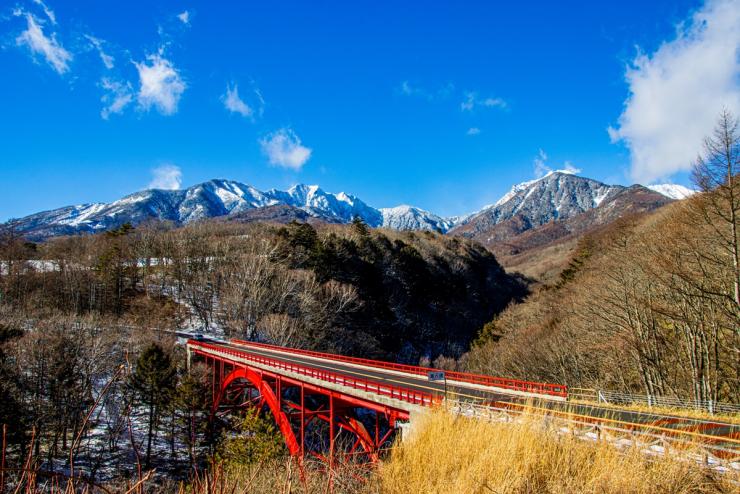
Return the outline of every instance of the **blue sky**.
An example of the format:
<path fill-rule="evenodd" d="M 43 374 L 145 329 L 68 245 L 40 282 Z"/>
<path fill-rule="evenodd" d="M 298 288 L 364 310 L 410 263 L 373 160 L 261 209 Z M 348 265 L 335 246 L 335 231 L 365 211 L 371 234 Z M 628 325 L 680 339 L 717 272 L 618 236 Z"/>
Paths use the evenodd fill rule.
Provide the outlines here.
<path fill-rule="evenodd" d="M 686 184 L 686 167 L 722 106 L 738 109 L 738 0 L 617 2 L 160 2 L 13 0 L 0 8 L 0 164 L 0 221 L 68 204 L 112 200 L 149 186 L 184 187 L 212 178 L 230 178 L 264 189 L 316 182 L 328 191 L 353 193 L 377 208 L 409 203 L 443 215 L 463 214 L 495 201 L 515 183 L 532 178 L 546 168 L 576 167 L 583 175 L 614 183 L 674 181 Z M 685 74 L 695 60 L 716 61 L 701 78 Z M 675 141 L 689 143 L 676 152 Z"/>

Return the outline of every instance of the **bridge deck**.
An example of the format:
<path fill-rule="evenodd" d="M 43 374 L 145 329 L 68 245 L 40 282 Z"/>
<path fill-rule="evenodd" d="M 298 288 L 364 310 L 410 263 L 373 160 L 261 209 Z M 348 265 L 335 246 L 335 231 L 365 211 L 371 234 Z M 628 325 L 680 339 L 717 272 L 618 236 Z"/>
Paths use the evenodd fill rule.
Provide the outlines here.
<path fill-rule="evenodd" d="M 675 416 L 601 407 L 594 405 L 564 403 L 562 396 L 526 392 L 448 379 L 447 383 L 439 381 L 429 381 L 426 375 L 419 374 L 421 368 L 345 357 L 339 355 L 321 354 L 234 340 L 228 343 L 208 343 L 224 349 L 233 350 L 283 363 L 349 377 L 361 381 L 403 389 L 433 397 L 438 401 L 447 399 L 488 404 L 520 410 L 531 409 L 570 415 L 576 420 L 616 423 L 628 427 L 693 436 L 698 439 L 707 438 L 722 441 L 726 446 L 740 447 L 740 425 L 718 421 L 711 421 Z M 430 400 L 421 405 L 432 404 Z"/>
<path fill-rule="evenodd" d="M 483 402 L 490 401 L 508 401 L 511 397 L 511 392 L 499 388 L 447 380 L 447 384 L 443 381 L 429 381 L 428 377 L 401 371 L 339 361 L 328 358 L 323 359 L 316 357 L 294 353 L 287 349 L 275 349 L 251 345 L 247 343 L 231 343 L 228 347 L 247 351 L 252 354 L 258 355 L 281 361 L 338 373 L 357 378 L 404 388 L 423 393 L 429 393 L 441 399 L 445 397 L 446 392 L 448 398 L 467 399 Z M 546 396 L 531 393 L 531 397 L 545 398 Z"/>
<path fill-rule="evenodd" d="M 284 357 L 296 361 L 318 363 L 322 365 L 330 364 L 338 369 L 362 369 L 368 371 L 375 377 L 388 378 L 388 382 L 393 382 L 393 376 L 399 376 L 404 380 L 409 379 L 429 392 L 443 394 L 446 387 L 449 396 L 459 399 L 471 399 L 475 401 L 487 401 L 493 397 L 514 395 L 527 398 L 544 399 L 558 401 L 567 401 L 567 387 L 562 385 L 480 375 L 456 371 L 445 371 L 446 378 L 444 382 L 430 382 L 427 376 L 430 371 L 440 371 L 440 369 L 430 368 L 341 355 L 295 349 L 239 340 L 230 340 L 230 344 L 246 348 L 251 352 L 260 351 L 267 352 L 271 355 Z"/>

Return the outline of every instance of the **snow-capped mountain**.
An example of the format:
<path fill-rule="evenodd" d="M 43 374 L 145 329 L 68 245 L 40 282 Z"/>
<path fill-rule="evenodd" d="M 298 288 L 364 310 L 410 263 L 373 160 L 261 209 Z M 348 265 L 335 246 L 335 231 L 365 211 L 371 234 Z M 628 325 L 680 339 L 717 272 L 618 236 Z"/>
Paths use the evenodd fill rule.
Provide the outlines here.
<path fill-rule="evenodd" d="M 281 191 L 273 189 L 266 193 L 280 203 L 302 209 L 316 217 L 328 221 L 340 223 L 347 223 L 356 217 L 360 217 L 369 225 L 375 227 L 381 226 L 383 222 L 383 216 L 380 211 L 368 205 L 356 197 L 342 192 L 335 194 L 325 192 L 316 185 L 301 185 L 292 186 L 288 191 Z"/>
<path fill-rule="evenodd" d="M 443 218 L 424 210 L 408 205 L 403 205 L 392 208 L 381 208 L 380 211 L 382 215 L 382 226 L 388 228 L 399 230 L 428 230 L 441 232 L 445 232 L 454 226 L 454 219 L 448 218 Z"/>
<path fill-rule="evenodd" d="M 147 190 L 135 193 L 113 202 L 76 205 L 34 214 L 8 223 L 19 233 L 33 240 L 40 240 L 54 236 L 105 231 L 125 223 L 139 224 L 149 220 L 169 221 L 177 225 L 214 217 L 250 218 L 254 221 L 285 221 L 289 218 L 312 218 L 331 223 L 348 223 L 357 216 L 372 227 L 383 227 L 401 230 L 424 230 L 457 233 L 475 237 L 495 226 L 508 221 L 516 221 L 516 231 L 521 232 L 555 220 L 564 220 L 599 206 L 626 187 L 611 185 L 563 171 L 554 171 L 538 179 L 518 184 L 496 202 L 468 216 L 445 218 L 424 210 L 408 205 L 380 209 L 370 206 L 355 196 L 341 192 L 336 194 L 327 192 L 315 185 L 296 185 L 285 191 L 274 189 L 263 191 L 239 182 L 219 179 L 198 184 L 183 190 Z M 681 186 L 667 184 L 650 186 L 653 191 L 673 199 L 686 197 L 694 192 Z"/>
<path fill-rule="evenodd" d="M 650 213 L 674 200 L 639 184 L 627 187 L 607 185 L 597 181 L 561 172 L 554 172 L 542 178 L 516 186 L 499 201 L 478 213 L 472 215 L 450 230 L 450 234 L 470 238 L 487 246 L 508 269 L 519 270 L 524 273 L 539 278 L 563 268 L 581 236 L 611 223 L 624 216 Z"/>
<path fill-rule="evenodd" d="M 687 198 L 696 193 L 697 191 L 681 185 L 675 184 L 657 184 L 653 185 L 649 185 L 646 187 L 667 197 L 678 200 Z"/>
<path fill-rule="evenodd" d="M 54 236 L 104 231 L 126 223 L 139 224 L 148 220 L 170 221 L 180 225 L 203 219 L 234 215 L 272 206 L 296 208 L 319 220 L 334 223 L 347 223 L 358 216 L 370 226 L 400 229 L 420 229 L 446 231 L 452 225 L 440 217 L 414 207 L 404 206 L 382 210 L 371 207 L 355 196 L 343 193 L 334 194 L 326 192 L 316 185 L 297 185 L 284 192 L 274 189 L 264 192 L 248 185 L 233 181 L 217 179 L 199 184 L 183 190 L 147 190 L 135 193 L 108 204 L 100 203 L 76 205 L 34 214 L 9 223 L 15 230 L 31 239 L 39 240 Z"/>
<path fill-rule="evenodd" d="M 581 177 L 566 171 L 553 171 L 538 179 L 517 184 L 511 190 L 495 203 L 461 220 L 452 231 L 464 231 L 470 233 L 481 231 L 508 220 L 515 218 L 522 224 L 522 230 L 542 225 L 552 220 L 569 218 L 598 206 L 606 199 L 625 188 L 617 185 L 608 185 L 592 179 Z"/>

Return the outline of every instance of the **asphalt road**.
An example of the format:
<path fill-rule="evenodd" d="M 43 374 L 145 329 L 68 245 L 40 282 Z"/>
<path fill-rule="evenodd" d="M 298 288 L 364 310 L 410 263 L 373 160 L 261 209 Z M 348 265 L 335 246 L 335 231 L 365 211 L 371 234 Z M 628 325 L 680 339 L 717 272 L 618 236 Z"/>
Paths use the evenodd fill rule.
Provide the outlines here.
<path fill-rule="evenodd" d="M 340 373 L 340 374 L 417 391 L 429 393 L 441 396 L 445 395 L 445 383 L 441 381 L 429 381 L 426 376 L 417 376 L 410 374 L 399 374 L 382 369 L 374 369 L 370 367 L 358 367 L 341 361 L 321 360 L 301 355 L 287 354 L 283 352 L 262 348 L 243 345 L 210 342 L 210 344 L 231 349 L 237 349 L 252 354 L 267 357 L 284 362 L 294 363 L 307 367 Z M 448 397 L 465 398 L 479 402 L 496 401 L 504 401 L 511 396 L 501 393 L 489 392 L 449 385 L 447 389 Z"/>

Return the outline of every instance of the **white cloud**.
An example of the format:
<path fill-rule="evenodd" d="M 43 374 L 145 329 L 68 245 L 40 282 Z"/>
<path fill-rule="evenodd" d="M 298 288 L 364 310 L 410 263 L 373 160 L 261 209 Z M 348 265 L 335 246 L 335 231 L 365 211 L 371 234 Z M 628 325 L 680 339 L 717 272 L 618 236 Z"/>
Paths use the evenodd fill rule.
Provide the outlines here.
<path fill-rule="evenodd" d="M 190 24 L 190 13 L 186 10 L 181 13 L 177 15 L 177 17 L 183 24 L 188 25 Z"/>
<path fill-rule="evenodd" d="M 259 102 L 258 114 L 261 118 L 263 114 L 265 106 L 265 101 L 259 88 L 254 87 L 254 92 Z"/>
<path fill-rule="evenodd" d="M 622 141 L 630 151 L 631 159 L 630 173 L 633 180 L 647 184 L 668 177 L 677 172 L 688 170 L 701 149 L 703 138 L 712 131 L 719 113 L 724 108 L 738 114 L 740 109 L 740 0 L 709 0 L 701 9 L 694 13 L 688 21 L 678 26 L 675 39 L 664 43 L 652 54 L 639 53 L 627 69 L 625 76 L 630 93 L 616 128 L 608 127 L 608 133 L 613 142 Z"/>
<path fill-rule="evenodd" d="M 56 18 L 54 11 L 49 8 L 42 0 L 34 0 L 34 4 L 35 3 L 41 7 L 46 15 L 52 23 L 52 24 L 56 24 L 57 23 Z"/>
<path fill-rule="evenodd" d="M 498 108 L 505 109 L 508 105 L 504 99 L 490 97 L 481 99 L 476 92 L 467 92 L 465 95 L 465 99 L 461 104 L 461 111 L 472 111 L 477 106 L 489 108 Z"/>
<path fill-rule="evenodd" d="M 158 189 L 175 190 L 180 189 L 182 181 L 182 171 L 178 166 L 171 164 L 165 164 L 152 170 L 153 177 L 147 188 Z"/>
<path fill-rule="evenodd" d="M 125 83 L 106 78 L 102 78 L 100 85 L 107 92 L 101 99 L 105 106 L 101 111 L 101 117 L 107 120 L 111 114 L 118 114 L 122 112 L 125 107 L 133 101 L 133 90 L 130 83 L 126 82 Z"/>
<path fill-rule="evenodd" d="M 403 81 L 400 88 L 401 92 L 406 95 L 412 95 L 416 94 L 419 90 L 416 88 L 412 87 L 412 86 L 409 81 Z"/>
<path fill-rule="evenodd" d="M 560 169 L 553 170 L 553 169 L 548 163 L 548 156 L 543 149 L 539 149 L 537 156 L 533 160 L 535 178 L 540 178 L 551 173 L 556 172 L 571 174 L 579 174 L 582 170 L 576 167 L 569 161 L 565 161 Z"/>
<path fill-rule="evenodd" d="M 227 85 L 226 94 L 222 96 L 222 100 L 226 109 L 233 113 L 237 113 L 245 117 L 252 117 L 254 112 L 252 108 L 245 103 L 239 96 L 238 92 L 238 88 L 235 83 L 233 86 Z"/>
<path fill-rule="evenodd" d="M 90 35 L 84 35 L 90 42 L 92 46 L 98 53 L 100 57 L 102 62 L 108 70 L 114 68 L 114 58 L 106 53 L 103 49 L 103 42 L 102 40 Z"/>
<path fill-rule="evenodd" d="M 535 177 L 539 178 L 551 171 L 550 167 L 546 165 L 548 157 L 546 153 L 541 149 L 539 149 L 538 154 L 533 160 Z"/>
<path fill-rule="evenodd" d="M 137 97 L 140 109 L 148 110 L 154 107 L 163 115 L 171 115 L 177 112 L 179 100 L 187 86 L 176 69 L 170 61 L 166 59 L 160 54 L 148 56 L 146 61 L 140 63 L 134 62 L 139 74 L 140 88 Z"/>
<path fill-rule="evenodd" d="M 479 128 L 475 127 L 470 127 L 466 133 L 466 134 L 471 136 L 475 135 L 479 135 L 481 132 L 481 130 Z"/>
<path fill-rule="evenodd" d="M 299 171 L 311 156 L 312 150 L 302 145 L 301 141 L 298 137 L 291 129 L 283 128 L 272 134 L 271 134 L 260 140 L 261 149 L 267 156 L 270 164 L 281 167 L 288 168 Z"/>
<path fill-rule="evenodd" d="M 495 107 L 506 108 L 507 104 L 503 99 L 499 98 L 486 98 L 480 102 L 481 105 L 487 107 Z"/>
<path fill-rule="evenodd" d="M 576 174 L 580 174 L 582 171 L 582 169 L 576 167 L 569 161 L 565 161 L 565 162 L 562 169 L 556 171 L 558 171 L 563 173 Z"/>
<path fill-rule="evenodd" d="M 30 49 L 32 53 L 43 55 L 46 60 L 57 73 L 62 74 L 69 70 L 69 63 L 73 58 L 72 54 L 63 48 L 61 44 L 56 40 L 56 34 L 52 33 L 47 37 L 44 33 L 38 21 L 32 14 L 26 13 L 27 25 L 27 29 L 20 34 L 16 39 L 17 45 L 25 45 Z"/>
<path fill-rule="evenodd" d="M 451 82 L 445 85 L 436 90 L 428 90 L 420 86 L 416 86 L 407 80 L 403 80 L 397 91 L 406 96 L 411 96 L 420 97 L 432 101 L 436 99 L 442 99 L 448 97 L 454 92 L 455 87 Z"/>

